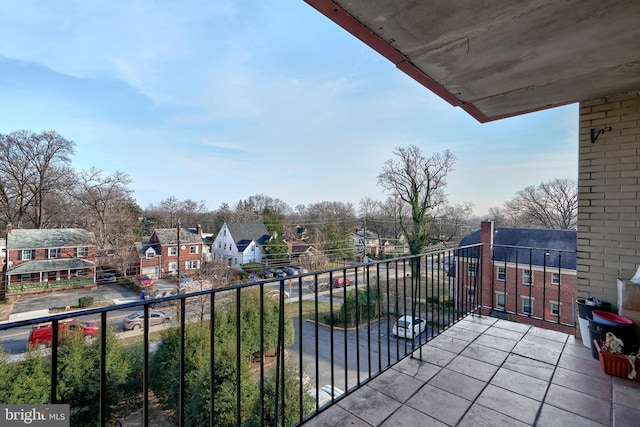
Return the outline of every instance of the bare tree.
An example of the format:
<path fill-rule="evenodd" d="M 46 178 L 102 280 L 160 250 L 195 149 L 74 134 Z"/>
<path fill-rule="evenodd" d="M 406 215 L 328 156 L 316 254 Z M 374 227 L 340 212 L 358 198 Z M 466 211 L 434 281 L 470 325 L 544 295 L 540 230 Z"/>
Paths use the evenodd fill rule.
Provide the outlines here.
<path fill-rule="evenodd" d="M 320 250 L 329 258 L 334 261 L 340 261 L 343 259 L 352 259 L 354 255 L 353 247 L 350 240 L 350 236 L 356 224 L 354 208 L 350 203 L 336 202 L 320 202 L 308 206 L 305 208 L 297 207 L 298 212 L 304 212 L 304 217 L 300 219 L 300 225 L 306 228 L 310 243 Z"/>
<path fill-rule="evenodd" d="M 454 205 L 447 204 L 440 206 L 434 215 L 434 220 L 431 224 L 429 232 L 430 239 L 430 243 L 437 243 L 444 244 L 461 238 L 465 231 L 466 227 L 469 223 L 469 219 L 473 211 L 473 204 L 470 202 L 465 202 L 460 204 Z"/>
<path fill-rule="evenodd" d="M 538 187 L 530 186 L 521 191 L 511 200 L 505 203 L 505 209 L 510 216 L 514 217 L 519 224 L 526 224 L 530 228 L 540 228 L 570 230 L 576 229 L 578 204 L 577 197 L 577 184 L 574 179 L 556 179 L 542 183 Z"/>
<path fill-rule="evenodd" d="M 406 148 L 400 147 L 393 151 L 395 158 L 389 159 L 378 176 L 378 183 L 386 190 L 391 192 L 409 206 L 410 218 L 406 219 L 400 215 L 400 223 L 404 236 L 408 243 L 411 254 L 420 254 L 429 242 L 429 233 L 434 211 L 446 203 L 447 199 L 444 191 L 447 185 L 446 178 L 449 172 L 453 170 L 454 156 L 448 149 L 440 153 L 435 153 L 430 157 L 426 157 L 418 146 L 412 145 Z"/>
<path fill-rule="evenodd" d="M 214 214 L 208 211 L 205 201 L 198 202 L 188 199 L 182 201 L 173 196 L 163 200 L 157 205 L 151 204 L 144 209 L 144 229 L 147 234 L 151 232 L 154 228 L 175 228 L 179 222 L 189 227 L 194 227 L 199 224 L 207 224 L 211 225 L 214 221 Z"/>
<path fill-rule="evenodd" d="M 48 220 L 46 202 L 53 193 L 63 190 L 68 182 L 69 165 L 74 151 L 74 143 L 53 131 L 44 131 L 38 134 L 25 130 L 20 130 L 7 135 L 0 134 L 0 208 L 4 221 L 13 223 L 18 226 L 22 226 L 25 219 L 29 220 L 31 226 L 35 228 L 43 228 Z"/>
<path fill-rule="evenodd" d="M 131 182 L 127 174 L 121 171 L 117 171 L 111 175 L 104 175 L 102 171 L 96 168 L 80 171 L 76 176 L 76 185 L 71 193 L 78 207 L 75 211 L 79 222 L 83 221 L 85 227 L 92 230 L 95 235 L 100 263 L 114 265 L 126 273 L 129 261 L 129 253 L 134 242 L 138 240 L 142 234 L 139 219 L 141 209 L 131 197 L 132 190 L 127 187 Z"/>
<path fill-rule="evenodd" d="M 283 232 L 283 222 L 286 216 L 292 213 L 290 206 L 280 199 L 270 197 L 263 194 L 259 194 L 248 197 L 248 199 L 239 201 L 236 205 L 236 211 L 239 215 L 242 211 L 247 215 L 262 221 L 269 232 L 273 236 L 281 236 Z"/>

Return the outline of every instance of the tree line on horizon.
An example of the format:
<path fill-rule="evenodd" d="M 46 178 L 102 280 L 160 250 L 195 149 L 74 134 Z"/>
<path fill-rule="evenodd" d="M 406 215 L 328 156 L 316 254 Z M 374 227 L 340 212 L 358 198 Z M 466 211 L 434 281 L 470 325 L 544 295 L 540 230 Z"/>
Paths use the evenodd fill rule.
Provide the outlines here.
<path fill-rule="evenodd" d="M 354 230 L 371 232 L 380 237 L 383 252 L 382 241 L 396 244 L 404 238 L 412 253 L 418 253 L 433 244 L 454 244 L 466 234 L 478 228 L 481 217 L 472 216 L 473 203 L 469 202 L 453 205 L 448 202 L 446 177 L 454 170 L 455 156 L 448 150 L 428 156 L 416 145 L 396 148 L 378 176 L 378 183 L 389 193 L 386 201 L 365 197 L 359 201 L 357 208 L 351 203 L 338 201 L 324 201 L 292 207 L 280 199 L 257 193 L 230 206 L 226 201 L 218 209 L 209 210 L 204 201 L 182 200 L 172 196 L 142 209 L 132 196 L 131 180 L 125 171 L 117 171 L 110 175 L 96 168 L 77 170 L 70 167 L 76 144 L 53 131 L 35 132 L 20 130 L 9 134 L 0 134 L 0 225 L 11 225 L 16 228 L 85 228 L 94 232 L 98 251 L 125 258 L 131 245 L 157 228 L 194 227 L 199 223 L 206 232 L 216 233 L 224 222 L 263 222 L 271 235 L 277 238 L 266 251 L 276 257 L 286 250 L 285 240 L 299 237 L 299 230 L 304 229 L 304 240 L 333 260 L 351 259 L 356 256 L 349 238 Z M 490 209 L 488 216 L 499 227 L 575 229 L 577 214 L 577 184 L 575 180 L 558 178 L 522 190 L 502 206 Z"/>

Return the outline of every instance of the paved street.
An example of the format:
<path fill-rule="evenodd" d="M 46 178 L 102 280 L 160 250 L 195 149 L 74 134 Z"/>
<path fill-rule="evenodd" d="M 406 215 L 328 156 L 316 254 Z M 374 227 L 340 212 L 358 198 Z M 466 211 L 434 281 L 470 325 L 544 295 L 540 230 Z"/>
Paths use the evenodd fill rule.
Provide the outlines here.
<path fill-rule="evenodd" d="M 397 339 L 389 333 L 394 321 L 393 319 L 365 323 L 359 330 L 351 329 L 334 328 L 333 334 L 331 328 L 306 321 L 294 320 L 295 334 L 295 344 L 289 348 L 291 364 L 299 365 L 299 356 L 300 328 L 302 328 L 302 357 L 303 371 L 307 373 L 311 379 L 311 386 L 315 388 L 317 376 L 319 386 L 333 383 L 336 387 L 346 390 L 393 363 L 420 346 L 418 337 L 414 342 L 410 340 Z M 420 336 L 426 342 L 426 333 Z"/>

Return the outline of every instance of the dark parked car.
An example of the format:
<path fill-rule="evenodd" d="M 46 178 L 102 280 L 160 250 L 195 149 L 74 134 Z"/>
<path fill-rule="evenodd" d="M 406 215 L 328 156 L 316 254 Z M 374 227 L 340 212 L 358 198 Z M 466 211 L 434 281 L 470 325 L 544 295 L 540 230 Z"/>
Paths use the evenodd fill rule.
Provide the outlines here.
<path fill-rule="evenodd" d="M 268 279 L 274 277 L 273 273 L 271 271 L 267 270 L 262 270 L 258 272 L 257 275 L 260 279 Z"/>
<path fill-rule="evenodd" d="M 281 269 L 276 269 L 272 271 L 274 277 L 280 277 L 278 278 L 286 277 L 287 275 L 287 273 Z"/>
<path fill-rule="evenodd" d="M 285 267 L 287 268 L 282 269 L 286 274 L 286 276 L 293 276 L 298 274 L 298 271 L 292 268 L 288 267 Z"/>

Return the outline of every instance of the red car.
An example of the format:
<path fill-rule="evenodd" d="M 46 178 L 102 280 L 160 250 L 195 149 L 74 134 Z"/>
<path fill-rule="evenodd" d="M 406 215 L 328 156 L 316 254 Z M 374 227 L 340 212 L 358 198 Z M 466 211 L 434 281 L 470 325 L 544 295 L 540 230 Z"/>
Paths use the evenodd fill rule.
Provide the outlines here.
<path fill-rule="evenodd" d="M 153 285 L 153 281 L 148 275 L 144 274 L 140 274 L 138 277 L 139 282 L 144 286 L 151 286 Z"/>
<path fill-rule="evenodd" d="M 96 322 L 91 321 L 87 322 L 83 322 L 73 319 L 59 321 L 58 326 L 58 338 L 61 338 L 72 333 L 82 333 L 88 343 L 91 341 L 99 334 L 99 328 Z M 52 322 L 35 325 L 33 326 L 30 332 L 28 343 L 29 348 L 50 347 L 52 343 Z"/>
<path fill-rule="evenodd" d="M 339 278 L 334 278 L 333 281 L 333 286 L 338 288 L 341 287 L 345 286 L 345 282 L 347 287 L 348 286 L 349 286 L 353 284 L 353 283 L 352 279 L 348 279 L 348 277 L 345 281 L 345 279 L 341 277 Z"/>

